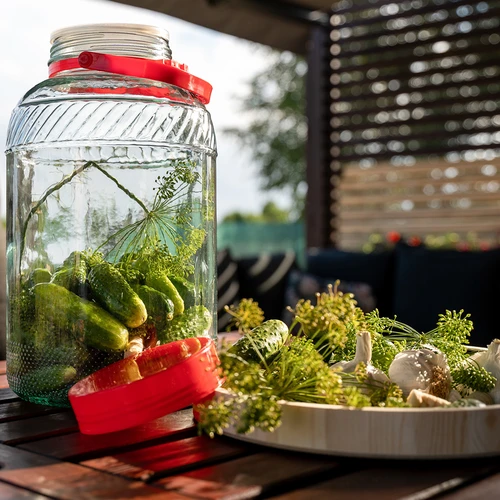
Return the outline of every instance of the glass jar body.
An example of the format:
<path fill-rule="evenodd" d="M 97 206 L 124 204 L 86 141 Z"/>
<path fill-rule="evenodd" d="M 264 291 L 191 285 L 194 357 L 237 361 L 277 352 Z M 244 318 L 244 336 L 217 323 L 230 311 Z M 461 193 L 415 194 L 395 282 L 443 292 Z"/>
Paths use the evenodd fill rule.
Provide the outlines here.
<path fill-rule="evenodd" d="M 8 192 L 7 265 L 8 280 L 7 375 L 10 387 L 23 398 L 38 403 L 67 406 L 67 390 L 78 380 L 104 366 L 139 351 L 182 338 L 215 334 L 215 295 L 215 163 L 216 149 L 213 127 L 208 112 L 190 93 L 164 83 L 117 76 L 83 73 L 46 80 L 29 92 L 14 111 L 9 128 L 7 159 Z"/>

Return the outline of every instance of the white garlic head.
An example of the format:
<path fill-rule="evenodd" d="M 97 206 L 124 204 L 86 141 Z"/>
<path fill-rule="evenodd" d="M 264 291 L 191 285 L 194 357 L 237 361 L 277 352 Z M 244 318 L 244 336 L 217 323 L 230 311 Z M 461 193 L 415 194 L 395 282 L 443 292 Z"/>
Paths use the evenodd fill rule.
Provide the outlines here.
<path fill-rule="evenodd" d="M 401 388 L 404 396 L 407 397 L 413 389 L 417 389 L 444 399 L 448 398 L 451 388 L 451 379 L 450 370 L 445 357 L 442 353 L 423 348 L 424 349 L 402 351 L 396 355 L 390 366 L 388 371 L 390 380 Z"/>

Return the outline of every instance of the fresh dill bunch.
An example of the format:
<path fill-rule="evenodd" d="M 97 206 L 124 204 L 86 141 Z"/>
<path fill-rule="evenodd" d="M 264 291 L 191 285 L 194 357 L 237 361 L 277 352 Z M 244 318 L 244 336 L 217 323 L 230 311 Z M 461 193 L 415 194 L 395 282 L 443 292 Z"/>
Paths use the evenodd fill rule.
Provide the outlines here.
<path fill-rule="evenodd" d="M 448 364 L 452 370 L 467 358 L 467 349 L 466 344 L 469 344 L 469 338 L 474 325 L 470 319 L 470 314 L 464 314 L 464 310 L 456 311 L 451 311 L 447 310 L 444 315 L 440 313 L 436 328 L 422 335 L 422 340 L 424 344 L 429 344 L 437 348 L 447 356 Z"/>
<path fill-rule="evenodd" d="M 120 184 L 113 177 L 112 180 L 141 208 L 142 212 L 135 222 L 131 222 L 112 234 L 97 250 L 105 251 L 107 260 L 115 262 L 123 257 L 141 253 L 143 249 L 156 241 L 160 242 L 163 246 L 162 250 L 169 262 L 169 269 L 175 269 L 175 275 L 187 277 L 195 270 L 191 258 L 201 246 L 206 236 L 204 230 L 194 226 L 194 222 L 204 209 L 198 200 L 201 191 L 200 180 L 200 174 L 194 162 L 187 160 L 172 160 L 167 163 L 168 171 L 162 176 L 158 176 L 155 181 L 156 185 L 153 189 L 155 193 L 151 204 L 146 203 L 138 198 L 130 191 Z"/>
<path fill-rule="evenodd" d="M 346 338 L 344 344 L 340 345 L 333 349 L 333 351 L 329 363 L 331 365 L 337 362 L 354 359 L 356 351 L 357 337 L 357 331 L 355 326 L 351 321 L 345 325 L 346 327 Z"/>
<path fill-rule="evenodd" d="M 316 294 L 316 305 L 312 304 L 310 300 L 300 299 L 294 309 L 287 308 L 294 316 L 294 321 L 290 330 L 293 331 L 295 327 L 299 325 L 298 335 L 302 334 L 315 341 L 317 349 L 321 351 L 324 359 L 328 358 L 335 349 L 344 347 L 349 339 L 350 328 L 357 330 L 364 328 L 364 313 L 358 306 L 352 293 L 344 293 L 338 290 L 339 280 L 333 287 L 330 283 L 326 292 Z"/>
<path fill-rule="evenodd" d="M 258 363 L 246 361 L 228 352 L 222 352 L 220 356 L 220 375 L 225 378 L 224 388 L 230 393 L 226 398 L 218 397 L 198 407 L 200 413 L 199 428 L 210 435 L 219 434 L 229 425 L 234 425 L 239 433 L 251 432 L 256 428 L 271 431 L 281 424 L 281 408 L 277 401 L 284 400 L 314 403 L 339 404 L 343 397 L 342 381 L 339 374 L 330 369 L 316 350 L 312 341 L 302 337 L 292 337 L 289 343 L 285 344 L 271 362 L 262 366 Z"/>
<path fill-rule="evenodd" d="M 216 434 L 222 434 L 225 428 L 234 425 L 239 433 L 250 433 L 256 428 L 266 431 L 272 431 L 281 424 L 281 408 L 278 403 L 278 399 L 272 387 L 268 385 L 266 372 L 258 363 L 246 361 L 230 353 L 221 352 L 219 356 L 220 362 L 220 375 L 225 378 L 224 388 L 231 392 L 227 397 L 220 396 L 202 404 L 197 405 L 196 409 L 200 415 L 198 426 L 200 432 L 204 432 L 212 437 Z"/>
<path fill-rule="evenodd" d="M 494 376 L 474 360 L 467 358 L 464 362 L 457 366 L 451 371 L 451 375 L 453 383 L 453 387 L 464 397 L 475 391 L 488 393 L 495 387 L 497 380 L 495 376 Z"/>
<path fill-rule="evenodd" d="M 135 269 L 143 273 L 150 272 L 154 272 L 164 273 L 170 276 L 188 277 L 194 273 L 194 263 L 192 258 L 195 253 L 200 249 L 204 242 L 206 233 L 204 229 L 198 228 L 190 228 L 186 230 L 184 235 L 176 237 L 176 242 L 177 254 L 173 254 L 170 249 L 168 244 L 164 243 L 157 239 L 147 239 L 141 249 L 136 252 L 126 254 L 122 259 L 124 263 L 124 267 Z"/>
<path fill-rule="evenodd" d="M 154 182 L 158 185 L 153 189 L 157 192 L 155 196 L 156 200 L 170 201 L 177 193 L 179 189 L 179 184 L 186 184 L 191 185 L 196 183 L 199 179 L 199 174 L 195 169 L 195 163 L 188 161 L 179 161 L 172 162 L 173 168 L 163 176 L 158 176 Z"/>
<path fill-rule="evenodd" d="M 378 333 L 389 337 L 391 341 L 396 340 L 418 339 L 421 334 L 410 326 L 396 320 L 396 318 L 381 317 L 377 308 L 365 315 L 365 320 L 369 331 Z"/>
<path fill-rule="evenodd" d="M 366 315 L 366 321 L 368 325 L 368 329 L 386 335 L 387 339 L 394 343 L 404 341 L 406 349 L 417 349 L 428 346 L 432 346 L 446 355 L 448 363 L 451 369 L 457 366 L 467 357 L 467 350 L 466 346 L 469 342 L 469 337 L 473 327 L 469 314 L 464 315 L 463 309 L 459 312 L 446 310 L 445 314 L 440 314 L 436 328 L 426 333 L 420 333 L 410 326 L 393 319 L 379 316 L 378 311 L 374 311 Z"/>
<path fill-rule="evenodd" d="M 228 325 L 227 330 L 228 331 L 235 329 L 244 334 L 249 332 L 254 328 L 261 325 L 265 320 L 264 313 L 257 302 L 250 298 L 250 299 L 242 298 L 237 305 L 225 305 L 224 310 L 232 316 L 232 318 Z"/>
<path fill-rule="evenodd" d="M 371 405 L 370 397 L 362 392 L 359 388 L 353 385 L 347 386 L 343 389 L 342 405 L 355 408 L 360 408 L 372 406 Z"/>
<path fill-rule="evenodd" d="M 274 392 L 279 398 L 290 401 L 330 404 L 339 404 L 342 394 L 342 380 L 338 373 L 330 369 L 323 359 L 322 355 L 317 351 L 313 342 L 307 338 L 293 336 L 288 343 L 283 346 L 277 355 L 267 367 L 268 381 Z"/>
<path fill-rule="evenodd" d="M 387 374 L 390 365 L 396 355 L 407 348 L 405 341 L 392 341 L 383 335 L 377 332 L 370 332 L 372 340 L 372 362 L 373 366 L 381 370 Z"/>

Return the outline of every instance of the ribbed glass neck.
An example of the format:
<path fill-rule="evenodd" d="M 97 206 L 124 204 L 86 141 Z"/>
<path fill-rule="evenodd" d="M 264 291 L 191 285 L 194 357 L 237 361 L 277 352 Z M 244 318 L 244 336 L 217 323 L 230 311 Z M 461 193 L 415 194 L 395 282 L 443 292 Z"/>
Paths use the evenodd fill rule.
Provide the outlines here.
<path fill-rule="evenodd" d="M 109 54 L 160 60 L 171 59 L 172 55 L 169 43 L 169 33 L 163 29 L 144 25 L 126 24 L 93 24 L 72 27 L 59 30 L 53 33 L 51 37 L 51 47 L 49 64 L 63 59 L 76 58 L 82 51 L 91 51 Z"/>

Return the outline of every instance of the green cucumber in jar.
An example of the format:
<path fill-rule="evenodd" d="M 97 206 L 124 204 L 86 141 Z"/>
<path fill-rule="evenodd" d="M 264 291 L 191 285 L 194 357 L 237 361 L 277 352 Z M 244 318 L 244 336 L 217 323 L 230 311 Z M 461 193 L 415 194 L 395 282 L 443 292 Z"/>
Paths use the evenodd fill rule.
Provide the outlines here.
<path fill-rule="evenodd" d="M 195 305 L 196 301 L 195 284 L 182 277 L 174 276 L 169 276 L 169 279 L 176 289 L 181 297 L 184 303 L 184 307 L 187 308 Z"/>
<path fill-rule="evenodd" d="M 148 315 L 148 319 L 150 319 L 158 331 L 162 330 L 166 327 L 168 322 L 172 320 L 174 316 L 174 304 L 165 294 L 146 285 L 139 285 L 132 287 L 144 303 L 146 307 Z"/>
<path fill-rule="evenodd" d="M 70 267 L 64 267 L 55 272 L 50 282 L 62 286 L 67 289 L 80 296 L 86 298 L 89 294 L 86 282 L 87 272 L 87 268 L 86 263 L 82 262 L 77 265 Z"/>
<path fill-rule="evenodd" d="M 41 347 L 45 343 L 50 345 L 52 339 L 49 337 L 57 332 L 66 334 L 68 340 L 81 341 L 86 345 L 105 351 L 123 351 L 128 343 L 128 329 L 109 313 L 95 304 L 80 297 L 63 287 L 52 283 L 37 284 L 33 289 L 35 308 L 35 322 L 34 327 L 37 344 Z"/>
<path fill-rule="evenodd" d="M 174 317 L 174 318 L 163 331 L 158 334 L 159 341 L 163 344 L 178 340 L 195 337 L 207 336 L 212 323 L 212 316 L 210 312 L 206 307 L 200 305 L 198 306 L 193 306 L 185 310 L 183 314 Z"/>
<path fill-rule="evenodd" d="M 31 287 L 39 283 L 45 283 L 50 282 L 52 276 L 49 270 L 42 268 L 35 268 L 30 274 L 28 281 L 28 286 Z"/>
<path fill-rule="evenodd" d="M 87 280 L 94 299 L 106 310 L 130 328 L 136 328 L 143 324 L 147 319 L 147 311 L 144 303 L 122 275 L 113 265 L 107 262 L 104 262 L 91 267 Z"/>
<path fill-rule="evenodd" d="M 261 362 L 262 359 L 267 360 L 277 353 L 282 348 L 288 337 L 289 333 L 288 327 L 282 320 L 268 320 L 250 331 L 233 344 L 227 351 L 247 361 Z"/>
<path fill-rule="evenodd" d="M 74 367 L 65 365 L 53 365 L 39 368 L 24 374 L 22 377 L 21 385 L 33 395 L 40 394 L 61 389 L 75 380 L 77 373 L 76 369 Z"/>
<path fill-rule="evenodd" d="M 169 278 L 163 272 L 151 272 L 146 275 L 145 284 L 165 294 L 174 304 L 174 316 L 181 315 L 185 310 L 184 302 L 179 292 Z"/>

